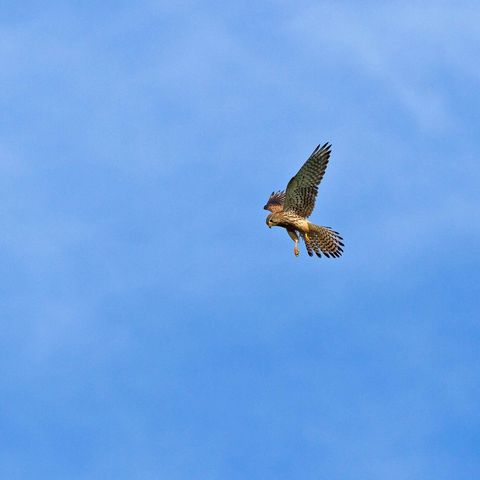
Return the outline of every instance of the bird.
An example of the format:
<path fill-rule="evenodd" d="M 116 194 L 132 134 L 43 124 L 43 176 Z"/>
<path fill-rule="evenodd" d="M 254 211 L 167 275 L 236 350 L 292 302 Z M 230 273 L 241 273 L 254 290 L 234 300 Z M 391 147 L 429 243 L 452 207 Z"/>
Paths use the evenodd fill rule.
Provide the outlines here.
<path fill-rule="evenodd" d="M 288 234 L 295 244 L 294 249 L 294 255 L 298 256 L 300 252 L 298 245 L 300 236 L 304 242 L 307 253 L 311 257 L 315 254 L 319 257 L 323 256 L 336 258 L 342 255 L 344 246 L 343 239 L 338 232 L 329 227 L 316 225 L 307 220 L 314 210 L 319 185 L 323 177 L 331 155 L 331 144 L 327 142 L 323 146 L 318 145 L 296 174 L 289 182 L 285 191 L 281 190 L 272 192 L 266 204 L 263 208 L 271 212 L 266 218 L 266 223 L 269 228 L 276 226 L 285 228 Z"/>

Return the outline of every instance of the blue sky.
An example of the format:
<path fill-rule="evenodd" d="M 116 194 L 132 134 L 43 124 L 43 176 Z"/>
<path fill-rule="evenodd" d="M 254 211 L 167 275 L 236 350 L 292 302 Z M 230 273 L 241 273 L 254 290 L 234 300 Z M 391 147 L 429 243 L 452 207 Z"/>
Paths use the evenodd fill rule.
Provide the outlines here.
<path fill-rule="evenodd" d="M 190 479 L 470 480 L 480 475 L 479 354 L 480 329 L 479 112 L 480 6 L 475 2 L 315 2 L 299 0 L 272 2 L 110 2 L 4 2 L 0 19 L 0 70 L 1 314 L 0 477 L 11 479 Z M 283 188 L 317 144 L 331 140 L 333 152 L 312 220 L 342 232 L 346 252 L 340 260 L 293 257 L 293 244 L 283 230 L 266 228 L 263 206 L 270 191 Z"/>

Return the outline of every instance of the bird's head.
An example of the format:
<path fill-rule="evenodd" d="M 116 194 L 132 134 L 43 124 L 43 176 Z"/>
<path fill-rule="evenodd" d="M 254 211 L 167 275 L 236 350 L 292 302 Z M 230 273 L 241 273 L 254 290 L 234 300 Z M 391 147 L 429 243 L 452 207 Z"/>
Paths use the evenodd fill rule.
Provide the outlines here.
<path fill-rule="evenodd" d="M 273 226 L 279 225 L 278 224 L 278 219 L 276 214 L 274 213 L 270 214 L 266 217 L 266 223 L 269 228 L 270 228 Z"/>

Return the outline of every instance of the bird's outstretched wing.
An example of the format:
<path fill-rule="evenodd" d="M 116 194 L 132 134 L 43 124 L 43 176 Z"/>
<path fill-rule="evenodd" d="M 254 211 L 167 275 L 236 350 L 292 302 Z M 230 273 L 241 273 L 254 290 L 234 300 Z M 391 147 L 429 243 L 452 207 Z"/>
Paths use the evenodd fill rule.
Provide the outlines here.
<path fill-rule="evenodd" d="M 310 216 L 314 208 L 319 185 L 324 175 L 331 153 L 331 144 L 326 143 L 322 146 L 318 145 L 296 175 L 289 182 L 286 189 L 283 209 L 286 211 L 290 210 L 305 218 Z"/>
<path fill-rule="evenodd" d="M 269 198 L 266 205 L 263 208 L 272 212 L 273 213 L 284 210 L 283 209 L 283 208 L 285 197 L 285 192 L 283 191 L 278 191 L 276 192 L 272 192 L 272 193 Z"/>

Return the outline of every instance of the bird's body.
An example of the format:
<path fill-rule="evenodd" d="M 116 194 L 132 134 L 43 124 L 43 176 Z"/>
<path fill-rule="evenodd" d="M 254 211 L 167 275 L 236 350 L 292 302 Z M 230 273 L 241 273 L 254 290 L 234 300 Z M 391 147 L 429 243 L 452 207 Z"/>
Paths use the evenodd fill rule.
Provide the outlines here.
<path fill-rule="evenodd" d="M 343 251 L 342 237 L 336 232 L 328 227 L 319 226 L 312 223 L 307 220 L 314 208 L 319 184 L 323 177 L 331 152 L 331 145 L 327 143 L 322 146 L 318 146 L 298 172 L 290 181 L 285 192 L 281 191 L 273 192 L 264 208 L 272 213 L 267 216 L 266 222 L 269 227 L 279 226 L 284 228 L 295 243 L 294 252 L 297 257 L 299 253 L 298 245 L 299 235 L 304 240 L 308 254 L 312 257 L 314 252 L 320 257 L 322 252 L 325 256 L 339 257 Z"/>
<path fill-rule="evenodd" d="M 308 233 L 309 229 L 309 222 L 303 217 L 299 215 L 292 211 L 282 211 L 284 210 L 271 214 L 267 216 L 267 226 L 269 223 L 273 226 L 280 226 L 288 229 L 289 228 L 300 231 L 304 233 Z"/>

